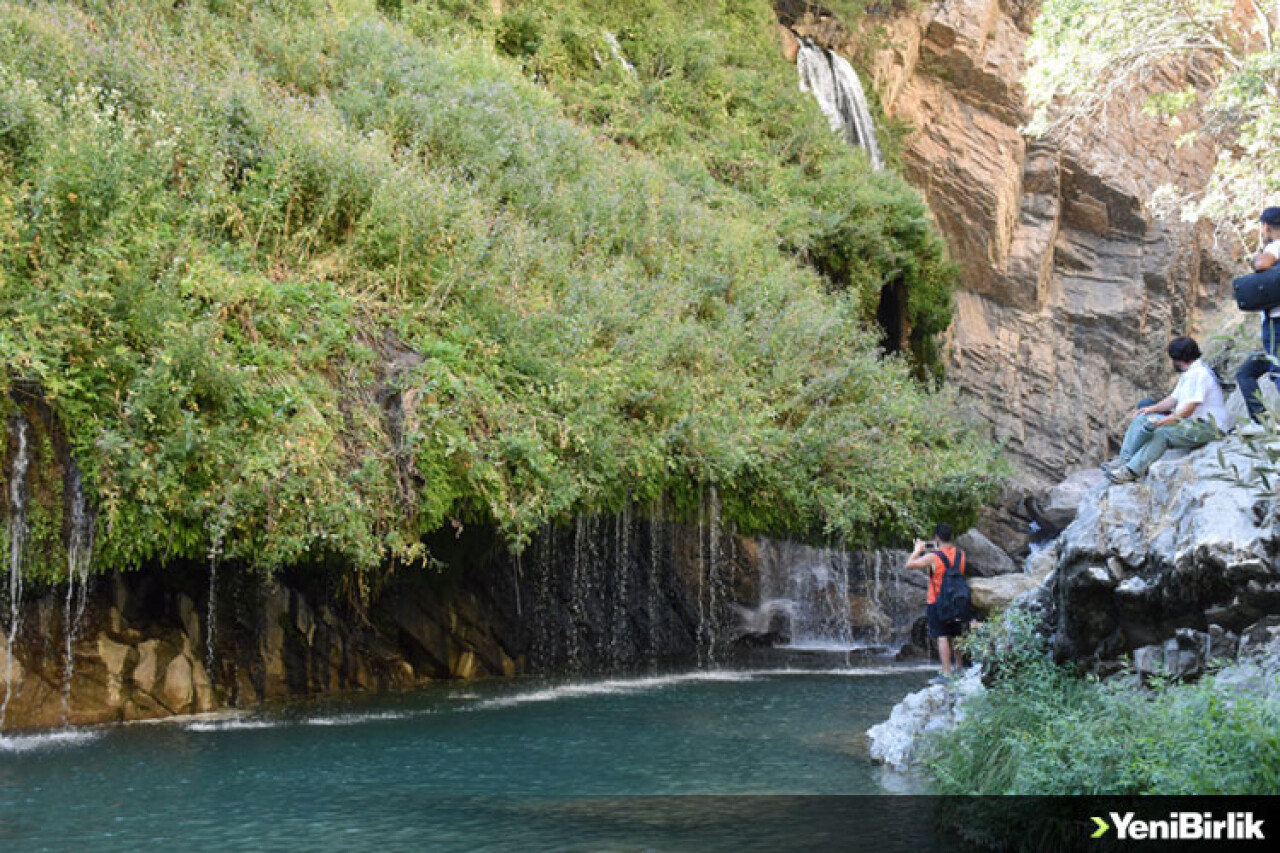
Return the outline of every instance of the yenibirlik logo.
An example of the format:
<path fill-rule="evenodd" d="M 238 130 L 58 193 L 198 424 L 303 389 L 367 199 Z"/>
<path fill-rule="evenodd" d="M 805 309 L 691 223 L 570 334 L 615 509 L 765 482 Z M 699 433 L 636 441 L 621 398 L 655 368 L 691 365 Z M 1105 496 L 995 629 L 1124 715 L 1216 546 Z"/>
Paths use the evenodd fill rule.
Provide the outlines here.
<path fill-rule="evenodd" d="M 1264 820 L 1254 818 L 1252 812 L 1231 812 L 1223 819 L 1215 819 L 1211 812 L 1171 812 L 1168 820 L 1145 820 L 1136 818 L 1133 812 L 1123 814 L 1108 812 L 1119 840 L 1174 840 L 1178 841 L 1213 840 L 1243 841 L 1254 840 L 1266 840 L 1263 831 Z M 1112 828 L 1104 819 L 1095 816 L 1091 818 L 1097 827 L 1091 838 L 1101 838 Z"/>

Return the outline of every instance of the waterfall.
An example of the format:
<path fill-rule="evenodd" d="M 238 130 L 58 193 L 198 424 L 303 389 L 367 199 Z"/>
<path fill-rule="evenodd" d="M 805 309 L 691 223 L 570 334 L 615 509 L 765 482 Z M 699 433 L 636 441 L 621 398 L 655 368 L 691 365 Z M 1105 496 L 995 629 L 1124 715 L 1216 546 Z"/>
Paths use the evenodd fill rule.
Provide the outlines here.
<path fill-rule="evenodd" d="M 796 59 L 800 80 L 800 89 L 813 95 L 828 118 L 833 131 L 838 133 L 848 142 L 864 149 L 873 168 L 878 170 L 884 167 L 876 136 L 874 123 L 870 113 L 861 81 L 849 62 L 838 54 L 816 45 L 807 39 L 801 39 Z"/>
<path fill-rule="evenodd" d="M 532 668 L 572 675 L 657 669 L 662 660 L 693 659 L 702 668 L 723 664 L 729 636 L 725 629 L 730 611 L 734 540 L 724 522 L 719 491 L 708 487 L 699 500 L 696 524 L 682 525 L 667 518 L 668 507 L 659 499 L 644 505 L 627 505 L 611 516 L 578 515 L 569 523 L 547 526 L 535 537 L 523 558 L 528 580 L 521 634 Z"/>
<path fill-rule="evenodd" d="M 78 465 L 72 460 L 68 470 L 70 494 L 69 508 L 70 512 L 67 548 L 67 590 L 64 607 L 65 660 L 63 678 L 63 717 L 66 724 L 71 722 L 71 694 L 75 668 L 74 642 L 78 638 L 85 611 L 93 548 L 94 520 L 85 497 L 82 478 Z M 77 597 L 77 582 L 80 586 Z"/>
<path fill-rule="evenodd" d="M 754 608 L 743 603 L 736 606 L 739 633 L 758 642 L 763 641 L 803 650 L 847 651 L 873 651 L 892 647 L 908 641 L 914 623 L 924 611 L 924 589 L 902 582 L 907 572 L 900 568 L 904 553 L 883 550 L 850 552 L 841 546 L 818 548 L 790 542 L 757 538 L 758 596 Z"/>
<path fill-rule="evenodd" d="M 848 557 L 842 550 L 826 548 L 820 549 L 790 543 L 761 541 L 759 605 L 754 611 L 741 611 L 744 626 L 752 633 L 781 635 L 789 638 L 789 646 L 803 649 L 848 650 L 859 647 L 855 640 L 850 608 L 850 569 Z"/>
<path fill-rule="evenodd" d="M 9 623 L 6 634 L 5 669 L 5 694 L 0 709 L 0 731 L 2 731 L 8 706 L 12 698 L 15 646 L 21 621 L 22 573 L 23 552 L 27 521 L 26 517 L 27 475 L 30 459 L 28 441 L 28 425 L 25 417 L 20 412 L 15 419 L 17 446 L 9 482 L 9 500 L 10 514 L 9 523 L 10 547 L 8 597 L 9 601 Z"/>

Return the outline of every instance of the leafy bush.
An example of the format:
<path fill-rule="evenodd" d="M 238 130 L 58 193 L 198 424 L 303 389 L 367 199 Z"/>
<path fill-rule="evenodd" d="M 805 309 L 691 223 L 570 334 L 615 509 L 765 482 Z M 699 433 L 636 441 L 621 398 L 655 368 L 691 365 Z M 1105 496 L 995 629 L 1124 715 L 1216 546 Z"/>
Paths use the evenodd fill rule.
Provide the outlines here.
<path fill-rule="evenodd" d="M 858 155 L 837 147 L 815 110 L 803 104 L 782 58 L 755 54 L 771 32 L 765 4 L 698 7 L 699 25 L 686 35 L 667 4 L 622 5 L 636 25 L 617 33 L 645 80 L 587 62 L 603 33 L 587 14 L 605 5 L 511 8 L 540 22 L 538 47 L 515 63 L 486 41 L 504 29 L 475 3 L 433 7 L 472 11 L 446 36 L 425 29 L 424 4 L 401 3 L 393 21 L 367 2 L 0 4 L 0 355 L 11 379 L 37 384 L 63 425 L 98 510 L 97 565 L 120 568 L 149 560 L 200 559 L 213 550 L 263 569 L 336 560 L 362 570 L 424 560 L 421 535 L 450 522 L 492 522 L 516 548 L 547 521 L 670 495 L 690 512 L 713 485 L 738 528 L 873 542 L 908 537 L 933 517 L 968 513 L 998 473 L 989 445 L 951 414 L 951 401 L 916 384 L 906 361 L 877 354 L 865 307 L 876 277 L 915 276 L 933 311 L 946 300 L 945 260 L 921 229 L 924 209 L 892 176 L 869 177 Z M 835 283 L 799 262 L 840 228 L 860 236 L 859 278 Z M 711 173 L 704 166 L 718 130 L 734 166 Z"/>
<path fill-rule="evenodd" d="M 969 649 L 991 667 L 993 682 L 988 692 L 968 703 L 963 723 L 929 742 L 927 766 L 937 792 L 951 794 L 1119 795 L 1124 794 L 1267 794 L 1280 792 L 1280 703 L 1276 694 L 1254 694 L 1219 685 L 1211 676 L 1194 685 L 1157 684 L 1149 690 L 1127 680 L 1102 682 L 1053 664 L 1046 643 L 1030 616 L 1011 609 L 979 630 Z"/>

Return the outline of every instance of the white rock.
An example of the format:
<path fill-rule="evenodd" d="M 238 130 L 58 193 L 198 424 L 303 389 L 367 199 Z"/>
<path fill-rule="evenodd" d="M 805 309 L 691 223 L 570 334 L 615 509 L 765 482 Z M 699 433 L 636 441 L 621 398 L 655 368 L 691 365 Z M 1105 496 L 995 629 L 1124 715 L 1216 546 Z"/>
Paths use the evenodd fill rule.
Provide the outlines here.
<path fill-rule="evenodd" d="M 983 690 L 980 667 L 973 666 L 957 682 L 950 686 L 934 685 L 908 695 L 894 707 L 888 720 L 869 729 L 867 733 L 872 759 L 899 771 L 905 771 L 910 768 L 922 737 L 928 734 L 947 730 L 964 718 L 963 703 Z"/>

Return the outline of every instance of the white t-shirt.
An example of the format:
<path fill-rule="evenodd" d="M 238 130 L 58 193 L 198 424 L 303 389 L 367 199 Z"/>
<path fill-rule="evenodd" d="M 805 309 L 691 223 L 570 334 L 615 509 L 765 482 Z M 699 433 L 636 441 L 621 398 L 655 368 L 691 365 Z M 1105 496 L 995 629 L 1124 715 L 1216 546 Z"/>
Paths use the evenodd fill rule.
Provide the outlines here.
<path fill-rule="evenodd" d="M 1269 254 L 1280 263 L 1280 240 L 1274 240 L 1262 248 L 1262 252 Z M 1261 312 L 1264 319 L 1268 316 L 1275 317 L 1280 317 L 1280 305 L 1271 309 Z"/>
<path fill-rule="evenodd" d="M 1221 388 L 1214 373 L 1201 359 L 1196 359 L 1180 377 L 1172 393 L 1176 401 L 1174 410 L 1178 412 L 1186 403 L 1193 402 L 1198 404 L 1190 417 L 1198 419 L 1208 419 L 1211 415 L 1218 427 L 1225 430 L 1228 419 Z"/>

